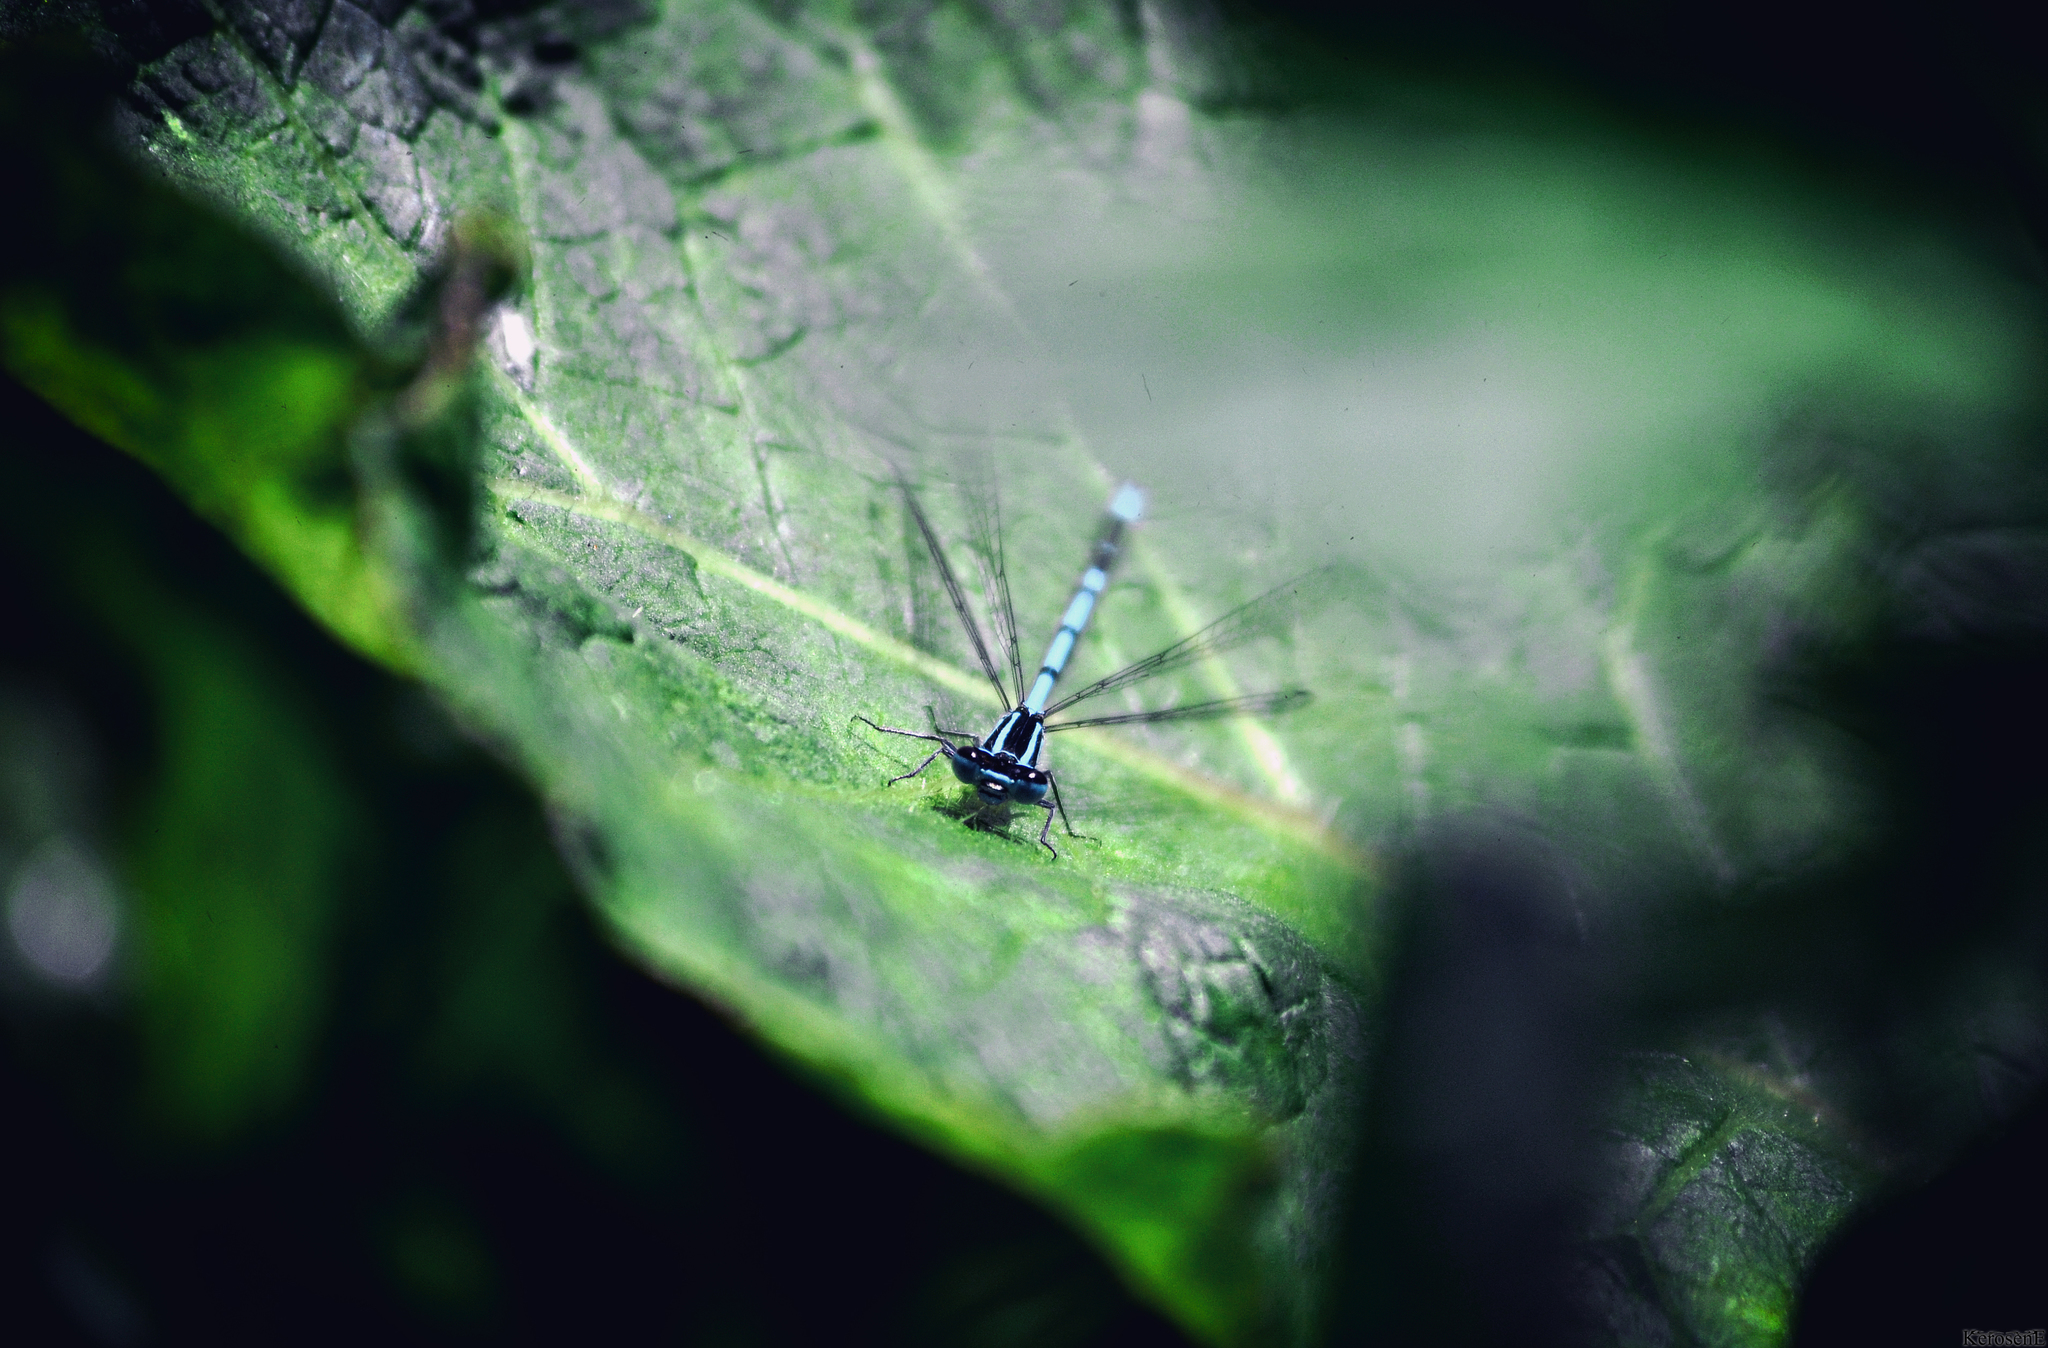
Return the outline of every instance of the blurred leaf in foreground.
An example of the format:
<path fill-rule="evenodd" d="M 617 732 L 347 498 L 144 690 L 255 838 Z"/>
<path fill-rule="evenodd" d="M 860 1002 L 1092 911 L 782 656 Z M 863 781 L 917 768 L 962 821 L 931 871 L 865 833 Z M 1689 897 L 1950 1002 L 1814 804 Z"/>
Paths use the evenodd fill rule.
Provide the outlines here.
<path fill-rule="evenodd" d="M 147 63 L 123 133 L 175 179 L 226 204 L 324 280 L 358 329 L 382 330 L 473 210 L 517 217 L 532 241 L 532 284 L 497 313 L 479 391 L 486 509 L 466 576 L 436 565 L 369 453 L 350 440 L 351 511 L 308 516 L 303 548 L 261 491 L 203 492 L 205 480 L 292 481 L 207 440 L 170 477 L 357 647 L 419 673 L 544 791 L 577 874 L 627 946 L 910 1135 L 1007 1179 L 1087 1230 L 1143 1293 L 1213 1342 L 1312 1339 L 1334 1279 L 1374 1324 L 1484 1282 L 1469 1330 L 1573 1293 L 1616 1341 L 1780 1342 L 1811 1252 L 1880 1174 L 1930 1167 L 2042 1077 L 2037 934 L 1997 947 L 2031 882 L 1990 878 L 1940 961 L 1913 947 L 1953 831 L 1911 791 L 1964 775 L 1872 730 L 1944 699 L 1938 676 L 1905 693 L 1869 674 L 1936 666 L 1986 635 L 2030 656 L 2039 624 L 1969 621 L 1999 568 L 2028 570 L 2039 528 L 2039 323 L 2021 286 L 1956 247 L 1946 224 L 1815 191 L 1739 150 L 1676 164 L 1597 151 L 1614 132 L 1560 113 L 1547 137 L 1498 106 L 1457 114 L 1383 79 L 1396 108 L 1291 102 L 1329 62 L 1170 10 L 875 13 L 676 2 L 469 16 L 335 4 L 323 23 L 292 26 L 250 6 Z M 1061 777 L 1093 843 L 1057 865 L 955 821 L 943 783 L 883 792 L 896 747 L 847 733 L 851 716 L 988 715 L 890 484 L 896 467 L 920 480 L 949 540 L 967 532 L 945 483 L 1001 457 L 1020 613 L 1052 613 L 1108 477 L 1096 445 L 1160 488 L 1159 521 L 1101 615 L 1094 658 L 1135 655 L 1302 566 L 1336 558 L 1336 603 L 1167 697 L 1299 681 L 1320 701 L 1290 720 L 1062 744 Z M 1368 1022 L 1379 1072 L 1354 1220 L 1366 1255 L 1339 1273 L 1340 1200 L 1362 1110 Z M 91 344 L 38 338 L 11 357 L 56 399 Z M 1400 948 L 1383 918 L 1392 879 L 1407 902 Z M 1972 1085 L 1991 1062 L 2015 1062 L 2010 1091 Z"/>
<path fill-rule="evenodd" d="M 367 665 L 336 643 L 147 473 L 0 379 L 0 472 L 13 487 L 0 506 L 0 557 L 10 578 L 0 633 L 0 1092 L 10 1110 L 0 1243 L 0 1336 L 11 1342 L 557 1342 L 664 1334 L 690 1343 L 965 1342 L 1102 1343 L 1178 1343 L 1076 1239 L 1022 1202 L 832 1108 L 763 1058 L 714 1014 L 620 962 L 581 908 L 534 795 L 476 748 L 419 687 Z M 789 1269 L 803 1269 L 806 1297 L 789 1297 Z"/>

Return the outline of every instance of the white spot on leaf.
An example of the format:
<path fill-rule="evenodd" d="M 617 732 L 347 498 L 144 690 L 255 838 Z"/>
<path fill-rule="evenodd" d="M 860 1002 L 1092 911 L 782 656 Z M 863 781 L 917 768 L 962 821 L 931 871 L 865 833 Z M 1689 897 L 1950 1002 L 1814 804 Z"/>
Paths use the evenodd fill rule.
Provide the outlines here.
<path fill-rule="evenodd" d="M 522 312 L 508 306 L 501 306 L 498 311 L 495 334 L 505 368 L 524 391 L 532 392 L 536 368 L 537 341 L 532 325 Z"/>

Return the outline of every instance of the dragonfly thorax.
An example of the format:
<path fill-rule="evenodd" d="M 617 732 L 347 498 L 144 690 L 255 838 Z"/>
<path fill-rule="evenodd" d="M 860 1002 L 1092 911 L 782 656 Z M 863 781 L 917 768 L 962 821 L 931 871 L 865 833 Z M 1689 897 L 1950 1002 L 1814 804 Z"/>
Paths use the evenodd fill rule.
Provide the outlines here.
<path fill-rule="evenodd" d="M 991 754 L 1007 758 L 1027 767 L 1036 766 L 1044 740 L 1044 716 L 1021 706 L 1004 715 L 979 747 Z"/>
<path fill-rule="evenodd" d="M 973 786 L 984 799 L 1032 805 L 1045 798 L 1051 777 L 1037 766 L 1042 751 L 1044 735 L 1043 717 L 1021 706 L 1005 715 L 980 745 L 959 749 L 948 748 L 947 759 L 958 779 Z"/>

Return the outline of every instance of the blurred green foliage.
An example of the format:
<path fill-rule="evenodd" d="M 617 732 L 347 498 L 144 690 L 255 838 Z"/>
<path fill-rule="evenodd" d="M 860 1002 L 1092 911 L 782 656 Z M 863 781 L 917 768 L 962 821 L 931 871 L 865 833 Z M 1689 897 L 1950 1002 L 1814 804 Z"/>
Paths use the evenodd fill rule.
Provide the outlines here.
<path fill-rule="evenodd" d="M 375 672 L 329 644 L 134 478 L 108 495 L 62 464 L 99 452 L 18 395 L 19 558 L 34 619 L 16 625 L 18 763 L 68 736 L 103 748 L 90 790 L 26 769 L 10 845 L 20 876 L 107 873 L 125 926 L 111 958 L 72 978 L 111 899 L 15 881 L 19 1058 L 105 1126 L 62 1174 L 102 1163 L 154 1194 L 37 1252 L 75 1317 L 201 1323 L 269 1260 L 230 1240 L 186 1295 L 154 1232 L 185 1164 L 232 1190 L 279 1153 L 304 1183 L 375 1101 L 368 1180 L 287 1223 L 349 1272 L 285 1283 L 264 1313 L 359 1280 L 363 1328 L 539 1339 L 598 1312 L 710 1341 L 803 1341 L 785 1287 L 831 1288 L 874 1341 L 1059 1343 L 1165 1334 L 1048 1218 L 907 1148 L 860 1176 L 865 1134 L 613 962 L 602 943 L 709 1001 L 842 1102 L 1059 1214 L 1143 1297 L 1206 1342 L 1260 1343 L 1556 1325 L 1599 1342 L 1782 1343 L 1815 1252 L 1860 1201 L 1934 1169 L 2040 1083 L 2045 997 L 2026 686 L 2042 652 L 2037 300 L 1910 212 L 1855 235 L 1856 193 L 1809 215 L 1709 206 L 1687 175 L 1563 171 L 1533 139 L 1491 146 L 1462 186 L 1431 173 L 1473 140 L 1358 120 L 1331 56 L 1178 11 L 786 10 L 679 1 L 647 8 L 183 10 L 98 88 L 56 64 L 3 82 L 9 152 L 48 209 L 13 217 L 0 282 L 0 356 L 34 395 L 149 467 Z M 964 828 L 945 783 L 880 791 L 894 747 L 845 733 L 852 714 L 987 716 L 892 479 L 911 467 L 948 535 L 991 443 L 1014 448 L 1010 565 L 1026 613 L 1051 611 L 1105 477 L 1090 431 L 1160 479 L 1161 518 L 1090 636 L 1105 663 L 1177 634 L 1277 571 L 1336 555 L 1314 606 L 1264 644 L 1161 695 L 1306 680 L 1321 703 L 1294 721 L 1061 746 L 1088 840 L 1049 865 L 1017 830 Z M 1350 415 L 1436 370 L 1459 310 L 1514 317 L 1507 395 L 1466 392 L 1480 441 L 1420 418 L 1399 436 Z M 1158 426 L 1089 387 L 1163 314 L 1174 335 Z M 892 1183 L 960 1195 L 878 1227 L 913 1252 L 830 1283 L 833 1241 L 870 1246 Z M 797 1172 L 833 1181 L 802 1213 L 761 1211 Z M 780 1243 L 826 1208 L 840 1224 L 794 1255 Z M 522 1216 L 521 1156 L 557 1190 Z M 1485 202 L 1513 227 L 1463 229 L 1457 202 Z M 110 143 L 88 133 L 113 87 L 126 89 Z M 1730 304 L 1749 310 L 1734 336 L 1693 333 Z M 802 1121 L 841 1141 L 809 1172 Z M 41 1232 L 78 1221 L 53 1181 Z M 705 1304 L 659 1308 L 680 1269 Z M 1539 299 L 1492 309 L 1473 297 L 1528 285 Z M 767 1253 L 723 1238 L 744 1209 Z M 753 1137 L 721 1116 L 754 1091 Z M 1072 300 L 1084 267 L 1109 315 Z"/>
<path fill-rule="evenodd" d="M 624 966 L 582 915 L 539 804 L 420 691 L 347 655 L 146 475 L 5 384 L 7 626 L 0 642 L 0 730 L 7 769 L 0 846 L 17 909 L 25 867 L 61 838 L 107 875 L 119 936 L 105 961 L 58 977 L 11 943 L 0 976 L 10 1123 L 4 1242 L 7 1335 L 28 1342 L 557 1342 L 568 1336 L 663 1334 L 685 1343 L 800 1344 L 839 1334 L 870 1342 L 991 1343 L 1175 1342 L 1070 1235 L 1005 1194 L 848 1118 L 766 1061 L 715 1015 Z M 805 1297 L 789 1297 L 789 1269 L 804 1269 Z"/>
<path fill-rule="evenodd" d="M 999 1191 L 877 1135 L 786 1080 L 714 1016 L 625 968 L 581 915 L 542 807 L 419 687 L 362 663 L 315 626 L 163 489 L 9 380 L 4 386 L 8 606 L 0 694 L 6 784 L 0 839 L 16 936 L 0 974 L 7 1024 L 9 1333 L 33 1341 L 555 1341 L 583 1334 L 669 1333 L 691 1343 L 806 1343 L 843 1332 L 874 1341 L 1085 1342 L 1101 1333 L 1173 1341 L 1068 1234 Z M 369 482 L 437 506 L 428 472 L 394 479 L 364 438 L 462 433 L 470 405 L 443 398 L 437 424 L 320 397 L 287 410 L 284 437 L 268 414 L 278 325 L 318 333 L 334 368 L 396 400 L 436 377 L 429 337 L 384 353 L 366 346 L 258 245 L 129 168 L 95 138 L 94 67 L 61 50 L 11 56 L 9 95 L 44 108 L 75 99 L 70 118 L 9 118 L 8 142 L 53 210 L 11 220 L 4 287 L 10 362 L 81 423 L 128 445 L 230 531 L 277 508 L 317 538 L 336 521 L 353 541 Z M 815 1302 L 785 1298 L 783 1259 L 814 1271 Z M 318 603 L 328 580 L 280 563 L 346 637 L 364 636 Z M 242 355 L 262 368 L 254 411 L 228 374 Z M 71 886 L 52 895 L 24 887 L 32 873 Z M 52 920 L 24 927 L 22 914 L 47 898 Z"/>

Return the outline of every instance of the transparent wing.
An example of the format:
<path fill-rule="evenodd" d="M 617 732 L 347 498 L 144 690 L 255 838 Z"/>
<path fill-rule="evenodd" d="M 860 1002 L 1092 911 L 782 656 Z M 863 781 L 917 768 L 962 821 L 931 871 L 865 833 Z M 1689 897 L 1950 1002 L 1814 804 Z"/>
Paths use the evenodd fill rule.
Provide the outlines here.
<path fill-rule="evenodd" d="M 985 601 L 996 637 L 1013 675 L 1016 690 L 1013 702 L 1022 700 L 1026 685 L 1021 660 L 1014 606 L 1007 576 L 999 495 L 991 486 L 984 492 L 971 492 L 968 499 L 975 535 L 975 548 L 981 564 Z"/>
<path fill-rule="evenodd" d="M 1048 733 L 1078 728 L 1126 724 L 1153 724 L 1165 722 L 1203 720 L 1244 715 L 1272 715 L 1292 710 L 1313 700 L 1309 690 L 1297 688 L 1223 699 L 1177 707 L 1068 721 L 1046 725 Z"/>
<path fill-rule="evenodd" d="M 1190 665 L 1264 635 L 1278 633 L 1291 623 L 1298 595 L 1308 583 L 1322 576 L 1329 568 L 1321 568 L 1288 581 L 1247 602 L 1183 640 L 1080 689 L 1047 707 L 1044 714 L 1049 717 L 1064 709 L 1093 698 Z"/>
<path fill-rule="evenodd" d="M 929 520 L 909 482 L 899 474 L 897 479 L 909 511 L 922 536 L 962 626 L 974 649 L 981 666 L 1003 705 L 1012 705 L 1012 700 L 1004 689 L 982 634 L 972 615 L 959 582 Z"/>

